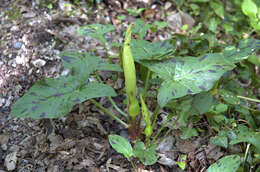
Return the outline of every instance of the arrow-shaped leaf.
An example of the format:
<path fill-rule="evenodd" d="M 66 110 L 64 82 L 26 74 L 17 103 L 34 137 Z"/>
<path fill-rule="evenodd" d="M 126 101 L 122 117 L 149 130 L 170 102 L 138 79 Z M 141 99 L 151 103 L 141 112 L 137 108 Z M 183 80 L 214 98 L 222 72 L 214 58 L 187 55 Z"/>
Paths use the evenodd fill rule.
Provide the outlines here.
<path fill-rule="evenodd" d="M 70 69 L 70 73 L 66 76 L 63 76 L 56 79 L 52 79 L 48 78 L 42 80 L 38 82 L 21 98 L 12 106 L 11 115 L 17 117 L 29 117 L 37 119 L 44 118 L 56 118 L 65 115 L 70 112 L 74 105 L 95 97 L 112 96 L 116 95 L 115 91 L 110 87 L 106 85 L 94 82 L 88 82 L 89 75 L 92 71 L 96 69 L 101 68 L 103 64 L 108 65 L 108 64 L 98 57 L 92 56 L 88 54 L 82 55 L 84 54 L 76 53 L 63 52 L 61 56 L 63 64 L 65 67 Z M 109 69 L 109 66 L 105 67 Z"/>
<path fill-rule="evenodd" d="M 166 60 L 160 62 L 156 61 L 148 61 L 143 60 L 139 62 L 147 67 L 152 71 L 158 74 L 164 81 L 162 84 L 157 97 L 160 106 L 165 106 L 168 101 L 172 99 L 178 98 L 190 94 L 196 94 L 201 92 L 210 90 L 218 79 L 222 76 L 225 71 L 231 70 L 235 67 L 235 63 L 247 58 L 253 52 L 260 48 L 260 40 L 248 39 L 250 40 L 246 40 L 240 41 L 238 48 L 231 47 L 226 49 L 220 53 L 207 54 L 198 58 L 189 56 L 183 57 L 176 57 Z"/>
<path fill-rule="evenodd" d="M 107 24 L 108 25 L 96 24 L 93 24 L 89 25 L 83 26 L 78 29 L 78 35 L 83 36 L 83 35 L 87 35 L 97 39 L 101 41 L 102 43 L 106 43 L 108 41 L 104 38 L 104 34 L 108 33 L 109 32 L 114 30 L 115 29 L 113 25 Z"/>
<path fill-rule="evenodd" d="M 174 48 L 172 44 L 169 40 L 154 42 L 150 42 L 143 40 L 132 40 L 131 43 L 131 47 L 134 59 L 137 61 L 142 60 L 161 60 L 165 58 L 170 56 L 175 50 L 175 46 Z"/>

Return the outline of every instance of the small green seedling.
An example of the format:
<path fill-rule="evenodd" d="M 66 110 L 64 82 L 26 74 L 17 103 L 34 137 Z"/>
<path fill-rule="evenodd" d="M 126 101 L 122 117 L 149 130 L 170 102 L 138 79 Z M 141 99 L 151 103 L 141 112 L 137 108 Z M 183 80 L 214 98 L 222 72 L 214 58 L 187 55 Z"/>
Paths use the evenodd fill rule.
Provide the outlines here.
<path fill-rule="evenodd" d="M 186 162 L 185 162 L 187 158 L 187 155 L 181 155 L 181 161 L 176 162 L 176 163 L 183 171 L 186 167 Z"/>
<path fill-rule="evenodd" d="M 242 6 L 241 7 L 244 14 L 249 17 L 251 26 L 257 31 L 260 32 L 260 6 L 259 8 L 253 0 L 243 0 Z"/>
<path fill-rule="evenodd" d="M 128 140 L 118 135 L 116 135 L 110 134 L 108 137 L 110 145 L 118 152 L 124 155 L 124 157 L 128 159 L 131 162 L 132 166 L 135 170 L 136 172 L 136 169 L 131 159 L 132 157 L 136 157 L 137 158 L 145 165 L 151 165 L 155 163 L 156 163 L 157 159 L 156 150 L 155 152 L 156 145 L 152 145 L 152 146 L 146 148 L 143 142 L 139 140 L 135 143 L 134 148 L 133 148 Z"/>
<path fill-rule="evenodd" d="M 129 14 L 133 16 L 137 16 L 141 14 L 143 10 L 144 12 L 145 8 L 141 8 L 135 9 L 128 8 L 126 9 Z"/>

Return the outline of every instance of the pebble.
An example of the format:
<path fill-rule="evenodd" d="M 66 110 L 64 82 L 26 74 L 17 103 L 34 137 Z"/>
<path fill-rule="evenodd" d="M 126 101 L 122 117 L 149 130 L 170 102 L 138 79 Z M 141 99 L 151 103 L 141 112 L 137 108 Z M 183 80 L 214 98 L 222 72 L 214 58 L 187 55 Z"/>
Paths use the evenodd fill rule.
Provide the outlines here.
<path fill-rule="evenodd" d="M 128 139 L 129 139 L 129 135 L 127 130 L 126 129 L 122 129 L 120 132 L 120 136 L 125 138 Z"/>
<path fill-rule="evenodd" d="M 35 67 L 41 67 L 45 65 L 46 63 L 47 62 L 41 59 L 38 59 L 32 62 Z"/>
<path fill-rule="evenodd" d="M 5 163 L 4 163 L 6 168 L 7 168 L 8 171 L 11 171 L 15 169 L 16 168 L 17 158 L 17 152 L 13 152 L 13 153 L 8 154 L 5 159 Z"/>
<path fill-rule="evenodd" d="M 168 25 L 168 27 L 172 29 L 174 31 L 180 30 L 180 29 L 182 25 L 182 19 L 180 13 L 174 13 L 170 15 L 167 17 Z"/>
<path fill-rule="evenodd" d="M 22 47 L 22 43 L 20 42 L 15 42 L 13 46 L 15 49 L 20 49 Z"/>
<path fill-rule="evenodd" d="M 165 10 L 168 10 L 172 5 L 172 3 L 170 2 L 166 2 L 165 4 L 165 8 L 164 6 Z"/>
<path fill-rule="evenodd" d="M 158 151 L 162 153 L 162 152 L 166 152 L 172 150 L 173 147 L 175 142 L 176 142 L 175 138 L 174 137 L 170 135 L 171 136 L 166 137 L 158 146 L 156 149 L 156 151 Z"/>
<path fill-rule="evenodd" d="M 15 62 L 17 63 L 15 64 L 24 64 L 25 63 L 25 59 L 24 58 L 20 56 L 16 56 Z M 14 65 L 14 67 L 15 67 L 15 66 Z"/>

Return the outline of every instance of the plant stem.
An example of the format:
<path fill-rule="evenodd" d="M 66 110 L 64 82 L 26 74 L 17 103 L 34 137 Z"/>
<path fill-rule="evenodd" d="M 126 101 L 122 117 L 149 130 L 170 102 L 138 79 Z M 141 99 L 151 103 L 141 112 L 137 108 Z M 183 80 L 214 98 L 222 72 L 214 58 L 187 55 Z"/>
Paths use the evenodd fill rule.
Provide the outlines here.
<path fill-rule="evenodd" d="M 260 103 L 260 100 L 250 98 L 242 96 L 238 96 L 240 95 L 236 96 L 241 99 L 247 100 L 255 102 Z"/>
<path fill-rule="evenodd" d="M 149 84 L 149 80 L 151 72 L 149 69 L 148 70 L 145 83 L 144 93 L 143 97 L 145 101 L 146 98 Z"/>
<path fill-rule="evenodd" d="M 156 123 L 158 116 L 160 108 L 160 107 L 157 103 L 157 105 L 155 109 L 153 115 L 152 113 L 152 118 L 153 122 L 152 125 L 152 129 L 153 129 Z"/>
<path fill-rule="evenodd" d="M 150 146 L 149 145 L 150 136 L 148 137 L 146 137 L 146 148 Z"/>
<path fill-rule="evenodd" d="M 137 172 L 135 167 L 132 161 L 133 160 L 129 160 L 134 170 L 134 172 Z"/>
<path fill-rule="evenodd" d="M 246 171 L 245 167 L 246 163 L 246 160 L 248 156 L 249 149 L 251 144 L 247 144 L 246 152 L 245 153 L 244 158 L 243 167 L 244 171 Z"/>
<path fill-rule="evenodd" d="M 111 58 L 108 52 L 108 49 L 106 43 L 104 43 L 104 47 L 106 52 L 106 54 L 108 58 L 108 61 L 111 65 L 112 63 Z"/>
<path fill-rule="evenodd" d="M 110 96 L 108 98 L 111 103 L 113 106 L 119 113 L 128 118 L 128 115 L 119 108 Z"/>
<path fill-rule="evenodd" d="M 151 145 L 154 144 L 154 143 L 161 132 L 166 126 L 171 119 L 168 118 L 167 120 L 163 125 L 157 132 L 155 136 L 154 136 L 152 140 Z"/>
<path fill-rule="evenodd" d="M 126 128 L 127 128 L 130 126 L 116 116 L 115 114 L 109 111 L 99 103 L 93 99 L 90 99 L 90 103 L 91 102 L 94 104 L 104 112 L 108 114 L 110 117 L 114 119 L 121 124 Z"/>
<path fill-rule="evenodd" d="M 110 96 L 109 95 L 108 99 L 115 109 L 121 114 L 126 117 L 128 117 L 128 115 L 121 110 L 116 104 Z M 94 72 L 97 79 L 100 83 L 103 83 L 102 80 L 99 75 L 98 75 L 96 71 Z"/>
<path fill-rule="evenodd" d="M 170 128 L 169 126 L 169 128 L 165 134 L 159 141 L 157 144 L 157 146 L 165 139 L 172 130 L 175 125 L 178 121 L 179 119 L 179 115 L 176 120 L 175 119 L 173 126 L 172 124 Z"/>

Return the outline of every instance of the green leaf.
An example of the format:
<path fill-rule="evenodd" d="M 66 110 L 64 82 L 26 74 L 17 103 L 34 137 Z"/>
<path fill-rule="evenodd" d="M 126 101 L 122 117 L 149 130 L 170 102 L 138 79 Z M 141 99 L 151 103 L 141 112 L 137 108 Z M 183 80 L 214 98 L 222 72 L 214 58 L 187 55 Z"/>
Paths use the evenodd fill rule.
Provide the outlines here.
<path fill-rule="evenodd" d="M 256 18 L 256 15 L 258 11 L 257 6 L 254 2 L 255 1 L 249 0 L 244 0 L 242 4 L 242 10 L 245 15 L 249 17 Z"/>
<path fill-rule="evenodd" d="M 97 69 L 105 63 L 102 59 L 102 63 L 100 63 L 101 58 L 96 57 L 88 54 L 84 57 L 84 54 L 79 53 L 67 52 L 62 52 L 61 55 L 62 62 L 65 67 L 70 69 L 70 73 L 66 76 L 64 76 L 54 79 L 47 78 L 40 81 L 30 88 L 29 91 L 12 106 L 11 115 L 17 117 L 30 117 L 35 119 L 48 118 L 56 118 L 65 115 L 70 112 L 75 104 L 78 104 L 92 98 L 108 96 L 116 96 L 115 90 L 109 86 L 102 84 L 94 82 L 89 82 L 89 75 L 93 70 Z"/>
<path fill-rule="evenodd" d="M 210 140 L 210 144 L 213 144 L 226 148 L 228 147 L 228 140 L 226 136 L 214 136 L 216 137 L 211 137 Z"/>
<path fill-rule="evenodd" d="M 207 54 L 198 58 L 189 56 L 183 57 L 174 57 L 170 59 L 164 60 L 160 62 L 156 61 L 148 61 L 140 60 L 139 62 L 160 76 L 164 81 L 161 85 L 157 98 L 158 103 L 162 107 L 166 105 L 169 100 L 174 99 L 188 95 L 200 93 L 201 92 L 210 90 L 214 85 L 217 80 L 227 71 L 231 70 L 235 67 L 235 63 L 247 58 L 253 52 L 260 48 L 260 40 L 249 39 L 251 40 L 246 40 L 240 41 L 239 45 L 237 49 L 230 47 L 226 49 L 222 52 L 218 53 Z"/>
<path fill-rule="evenodd" d="M 243 131 L 239 133 L 235 139 L 231 140 L 230 144 L 235 144 L 243 142 L 247 142 L 250 143 L 255 146 L 258 153 L 260 153 L 260 134 L 259 132 L 247 131 Z"/>
<path fill-rule="evenodd" d="M 149 147 L 146 150 L 144 143 L 139 140 L 138 140 L 135 145 L 134 148 L 134 156 L 139 158 L 141 162 L 145 165 L 152 165 L 157 162 L 157 157 L 155 149 L 156 149 L 156 145 L 153 145 Z"/>
<path fill-rule="evenodd" d="M 185 161 L 183 162 L 176 162 L 176 163 L 183 171 L 186 167 L 186 162 Z"/>
<path fill-rule="evenodd" d="M 219 26 L 220 22 L 217 18 L 210 18 L 210 19 L 204 22 L 206 26 L 207 26 L 209 30 L 215 33 L 216 32 L 218 32 L 217 27 Z"/>
<path fill-rule="evenodd" d="M 253 116 L 253 114 L 251 114 L 249 110 L 242 106 L 235 106 L 235 109 L 238 113 L 239 111 L 242 117 L 243 115 L 251 128 L 256 130 L 258 127 L 256 124 L 255 120 Z"/>
<path fill-rule="evenodd" d="M 218 2 L 212 1 L 210 1 L 210 6 L 219 17 L 223 19 L 224 17 L 224 6 L 225 5 L 221 4 L 221 2 L 217 1 Z"/>
<path fill-rule="evenodd" d="M 118 135 L 111 134 L 108 136 L 110 145 L 118 152 L 122 154 L 128 159 L 132 156 L 134 155 L 133 152 L 132 146 L 131 145 L 128 140 Z"/>
<path fill-rule="evenodd" d="M 233 93 L 229 91 L 222 89 L 221 88 L 218 92 L 220 96 L 225 102 L 233 105 L 240 104 L 240 99 Z"/>
<path fill-rule="evenodd" d="M 168 23 L 166 22 L 162 22 L 156 21 L 152 24 L 162 29 L 168 26 Z"/>
<path fill-rule="evenodd" d="M 134 9 L 126 8 L 127 11 L 130 15 L 134 16 L 138 16 L 144 9 L 145 11 L 145 8 Z"/>
<path fill-rule="evenodd" d="M 208 172 L 236 172 L 239 167 L 241 163 L 241 158 L 237 155 L 228 155 L 230 156 L 226 156 L 222 158 L 215 163 L 210 166 L 207 171 Z"/>
<path fill-rule="evenodd" d="M 150 27 L 150 25 L 146 23 L 141 19 L 137 19 L 134 24 L 133 30 L 131 31 L 135 34 L 138 34 L 138 39 L 143 39 L 147 32 L 147 31 Z"/>
<path fill-rule="evenodd" d="M 211 1 L 209 0 L 190 0 L 190 2 L 196 2 L 205 3 Z"/>
<path fill-rule="evenodd" d="M 180 117 L 180 122 L 182 126 L 183 124 L 183 126 L 187 124 L 188 120 L 189 117 L 193 115 L 197 114 L 192 106 L 193 97 L 192 99 L 192 97 L 188 97 L 184 100 L 180 101 L 180 103 L 175 105 L 176 106 L 171 106 L 177 108 L 175 109 L 178 110 L 178 114 Z M 170 107 L 171 105 L 171 103 L 169 103 Z"/>
<path fill-rule="evenodd" d="M 193 107 L 201 114 L 203 114 L 209 111 L 213 103 L 213 97 L 211 93 L 209 92 L 205 92 L 201 93 L 195 96 L 193 100 Z"/>
<path fill-rule="evenodd" d="M 169 55 L 172 55 L 175 50 L 175 46 L 174 48 L 170 41 L 170 40 L 161 41 L 155 42 L 154 43 L 143 40 L 132 40 L 131 43 L 131 47 L 134 58 L 136 61 L 145 60 L 161 60 L 168 57 L 169 59 Z"/>
<path fill-rule="evenodd" d="M 215 122 L 219 123 L 217 124 L 223 124 L 221 125 L 226 124 L 230 121 L 229 120 L 225 115 L 214 115 L 213 117 Z"/>
<path fill-rule="evenodd" d="M 149 111 L 145 103 L 141 94 L 140 95 L 141 104 L 141 108 L 142 116 L 143 118 L 146 126 L 145 127 L 144 134 L 147 135 L 145 136 L 149 138 L 150 137 L 152 133 L 152 129 L 150 116 Z"/>
<path fill-rule="evenodd" d="M 62 59 L 62 64 L 65 68 L 72 69 L 72 75 L 81 75 L 84 80 L 87 79 L 84 77 L 87 77 L 88 78 L 90 73 L 94 70 L 95 70 L 98 64 L 98 61 L 102 59 L 97 57 L 96 57 L 89 54 L 90 53 L 82 54 L 84 53 L 74 52 L 64 51 L 60 53 L 61 61 Z"/>
<path fill-rule="evenodd" d="M 74 72 L 77 72 L 73 75 L 79 75 L 85 79 L 84 75 L 85 76 L 89 77 L 88 76 L 92 71 L 97 70 L 113 71 L 117 71 L 121 72 L 122 70 L 119 64 L 111 64 L 106 61 L 106 60 L 96 56 L 92 55 L 89 53 L 83 53 L 67 51 L 63 51 L 60 55 L 61 57 L 62 63 L 65 68 L 72 68 Z"/>
<path fill-rule="evenodd" d="M 260 56 L 258 55 L 252 54 L 254 55 L 251 55 L 248 59 L 249 63 L 250 61 L 251 63 L 256 65 L 260 67 Z"/>
<path fill-rule="evenodd" d="M 226 112 L 228 108 L 228 105 L 224 104 L 218 104 L 216 105 L 211 107 L 210 112 L 214 112 L 214 113 L 218 114 L 222 112 Z"/>
<path fill-rule="evenodd" d="M 90 82 L 80 83 L 76 77 L 69 76 L 65 77 L 61 77 L 57 79 L 46 79 L 42 80 L 31 87 L 29 91 L 12 106 L 11 115 L 14 117 L 30 117 L 35 119 L 48 118 L 57 118 L 65 115 L 70 112 L 75 104 L 78 104 L 92 98 L 108 96 L 116 96 L 116 94 L 112 88 L 106 85 L 94 82 Z"/>
<path fill-rule="evenodd" d="M 199 93 L 203 91 L 207 91 L 212 88 L 215 83 L 221 76 L 225 71 L 230 70 L 234 68 L 234 64 L 229 64 L 223 57 L 217 54 L 209 54 L 199 58 L 189 57 L 176 57 L 159 63 L 151 62 L 141 62 L 152 71 L 156 73 L 165 80 L 162 84 L 157 97 L 159 105 L 163 107 L 169 100 L 185 96 L 186 95 Z"/>
<path fill-rule="evenodd" d="M 93 24 L 84 26 L 78 28 L 78 35 L 82 36 L 86 35 L 90 36 L 99 40 L 103 43 L 105 43 L 108 41 L 104 38 L 104 34 L 105 34 L 111 31 L 115 30 L 114 26 L 109 24 L 105 25 L 99 24 Z"/>
<path fill-rule="evenodd" d="M 247 39 L 239 41 L 239 45 L 237 47 L 235 46 L 228 46 L 228 47 L 224 49 L 222 53 L 224 57 L 230 57 L 226 59 L 232 63 L 236 63 L 240 62 L 240 61 L 248 58 L 248 57 L 259 49 L 260 49 L 260 40 L 252 39 Z"/>
<path fill-rule="evenodd" d="M 194 136 L 198 136 L 197 130 L 195 128 L 183 127 L 182 128 L 182 134 L 181 138 L 184 139 L 188 139 Z"/>
<path fill-rule="evenodd" d="M 116 64 L 110 64 L 105 61 L 101 62 L 103 61 L 100 61 L 98 67 L 97 65 L 97 70 L 110 71 L 123 72 L 122 67 L 121 69 L 120 65 Z"/>

